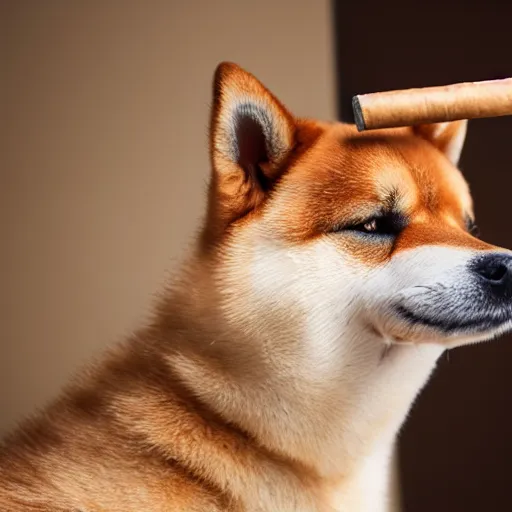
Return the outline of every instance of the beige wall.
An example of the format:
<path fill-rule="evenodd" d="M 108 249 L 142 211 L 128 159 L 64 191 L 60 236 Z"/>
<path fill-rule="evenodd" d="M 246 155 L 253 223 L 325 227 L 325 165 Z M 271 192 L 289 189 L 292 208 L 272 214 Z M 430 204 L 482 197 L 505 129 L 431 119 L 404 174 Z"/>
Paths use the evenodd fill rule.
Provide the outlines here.
<path fill-rule="evenodd" d="M 207 130 L 211 76 L 218 61 L 232 59 L 257 74 L 295 113 L 333 119 L 335 108 L 329 1 L 224 0 L 220 1 L 102 1 L 4 0 L 1 4 L 1 47 L 8 54 L 2 58 L 0 148 L 1 168 L 0 203 L 2 223 L 0 349 L 0 431 L 7 429 L 21 416 L 54 395 L 77 366 L 111 342 L 116 341 L 141 321 L 151 299 L 192 234 L 203 211 L 205 181 L 208 175 Z"/>
<path fill-rule="evenodd" d="M 0 96 L 0 216 L 2 239 L 1 261 L 0 366 L 0 433 L 13 425 L 21 416 L 55 395 L 76 367 L 141 322 L 155 292 L 193 234 L 203 210 L 205 182 L 208 175 L 207 130 L 211 76 L 220 60 L 234 60 L 258 75 L 296 114 L 334 119 L 335 107 L 330 1 L 324 0 L 194 1 L 4 0 L 0 6 L 1 67 Z"/>

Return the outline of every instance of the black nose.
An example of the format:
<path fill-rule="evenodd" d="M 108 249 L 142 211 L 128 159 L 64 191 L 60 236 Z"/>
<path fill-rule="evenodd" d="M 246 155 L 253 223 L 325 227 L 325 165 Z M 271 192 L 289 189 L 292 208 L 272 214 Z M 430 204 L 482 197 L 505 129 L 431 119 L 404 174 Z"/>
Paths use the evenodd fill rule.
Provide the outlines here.
<path fill-rule="evenodd" d="M 500 253 L 490 253 L 486 255 L 478 257 L 474 262 L 472 266 L 473 271 L 477 273 L 484 282 L 492 287 L 493 291 L 508 298 L 512 298 L 512 255 Z"/>

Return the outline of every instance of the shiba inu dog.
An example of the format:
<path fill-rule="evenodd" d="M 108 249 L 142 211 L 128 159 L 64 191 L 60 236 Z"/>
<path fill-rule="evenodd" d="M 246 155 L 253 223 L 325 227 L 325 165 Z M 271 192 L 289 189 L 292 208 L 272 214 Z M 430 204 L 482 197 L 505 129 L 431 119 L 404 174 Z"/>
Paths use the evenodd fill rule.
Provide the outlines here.
<path fill-rule="evenodd" d="M 512 327 L 512 253 L 475 238 L 473 207 L 469 189 L 457 165 L 466 132 L 466 121 L 360 133 L 351 125 L 295 118 L 254 76 L 231 63 L 222 63 L 215 73 L 210 138 L 212 171 L 204 227 L 180 274 L 159 299 L 151 322 L 70 385 L 63 396 L 8 437 L 0 454 L 0 510 L 10 511 L 141 512 L 197 511 L 284 512 L 385 511 L 390 456 L 395 438 L 418 392 L 425 385 L 441 353 L 448 348 L 496 337 Z"/>

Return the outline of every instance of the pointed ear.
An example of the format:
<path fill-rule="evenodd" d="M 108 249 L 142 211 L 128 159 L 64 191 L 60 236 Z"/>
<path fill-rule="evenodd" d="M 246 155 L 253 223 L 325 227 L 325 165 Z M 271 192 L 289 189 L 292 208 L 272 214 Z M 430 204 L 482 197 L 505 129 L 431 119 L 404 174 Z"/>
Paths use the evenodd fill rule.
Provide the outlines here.
<path fill-rule="evenodd" d="M 413 131 L 418 135 L 431 143 L 447 156 L 454 165 L 458 165 L 465 139 L 467 128 L 467 120 L 439 123 L 421 125 L 413 127 Z"/>
<path fill-rule="evenodd" d="M 213 103 L 210 130 L 210 149 L 212 169 L 212 176 L 210 190 L 210 203 L 215 203 L 214 211 L 227 223 L 246 214 L 261 203 L 282 171 L 283 167 L 295 144 L 295 122 L 293 117 L 285 108 L 254 76 L 232 63 L 221 63 L 216 70 L 214 80 Z"/>

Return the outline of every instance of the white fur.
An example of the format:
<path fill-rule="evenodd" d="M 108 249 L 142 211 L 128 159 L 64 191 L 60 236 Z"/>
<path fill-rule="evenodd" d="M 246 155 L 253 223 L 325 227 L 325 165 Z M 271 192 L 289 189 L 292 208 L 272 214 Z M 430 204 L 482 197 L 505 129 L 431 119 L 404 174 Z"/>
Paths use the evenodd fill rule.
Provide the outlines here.
<path fill-rule="evenodd" d="M 457 299 L 463 312 L 465 294 L 456 295 L 472 280 L 467 264 L 478 251 L 449 247 L 424 246 L 401 252 L 382 265 L 367 265 L 345 252 L 334 234 L 300 245 L 287 245 L 274 234 L 273 223 L 264 217 L 241 228 L 232 239 L 237 242 L 225 248 L 217 272 L 212 276 L 221 295 L 215 305 L 218 310 L 216 321 L 219 344 L 224 339 L 234 340 L 246 349 L 244 358 L 232 361 L 238 371 L 230 377 L 204 373 L 204 369 L 182 361 L 178 367 L 184 381 L 222 414 L 252 434 L 271 450 L 301 461 L 312 468 L 328 482 L 325 493 L 335 511 L 385 511 L 391 453 L 396 436 L 415 398 L 427 381 L 439 357 L 448 344 L 455 345 L 488 338 L 510 327 L 510 323 L 489 332 L 456 333 L 448 336 L 429 328 L 409 326 L 389 307 L 398 300 L 419 312 L 438 314 L 439 304 L 430 306 L 421 296 L 435 286 L 447 293 L 436 297 L 437 301 Z M 316 508 L 290 508 L 290 489 L 282 486 L 277 478 L 267 479 L 255 474 L 250 477 L 257 496 L 258 511 L 316 510 Z M 406 332 L 407 338 L 397 343 L 396 332 Z M 260 373 L 251 382 L 251 374 L 256 367 Z"/>
<path fill-rule="evenodd" d="M 391 299 L 402 296 L 405 301 L 414 302 L 420 286 L 439 285 L 449 287 L 465 279 L 466 265 L 476 251 L 444 247 L 424 247 L 404 252 L 378 268 L 371 268 L 343 253 L 334 239 L 327 237 L 303 246 L 287 246 L 273 239 L 271 230 L 264 220 L 245 228 L 225 255 L 220 286 L 225 293 L 221 304 L 227 331 L 242 333 L 246 342 L 259 346 L 272 370 L 266 386 L 252 389 L 234 387 L 230 389 L 232 400 L 221 405 L 222 413 L 238 422 L 274 449 L 292 456 L 300 453 L 304 460 L 328 478 L 338 475 L 354 475 L 331 494 L 334 510 L 367 511 L 384 511 L 390 457 L 395 437 L 414 399 L 426 382 L 446 345 L 429 341 L 429 333 L 436 342 L 441 336 L 426 332 L 416 344 L 398 346 L 388 328 L 397 322 L 386 309 Z M 480 333 L 456 339 L 460 343 L 487 337 L 494 333 Z M 245 316 L 236 305 L 244 304 Z M 215 401 L 215 390 L 208 399 Z M 207 384 L 203 392 L 209 396 Z M 392 344 L 386 354 L 386 344 Z"/>

